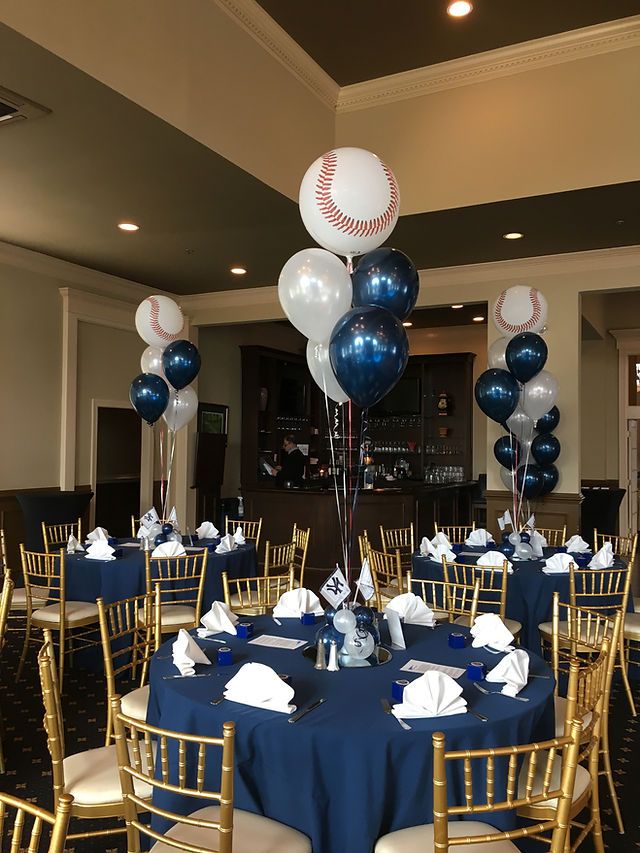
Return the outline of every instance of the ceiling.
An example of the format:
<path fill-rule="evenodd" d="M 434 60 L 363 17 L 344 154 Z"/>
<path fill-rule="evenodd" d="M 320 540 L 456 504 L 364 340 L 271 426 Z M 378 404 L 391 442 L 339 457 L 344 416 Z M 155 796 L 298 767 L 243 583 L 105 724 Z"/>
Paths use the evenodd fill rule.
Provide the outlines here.
<path fill-rule="evenodd" d="M 258 0 L 259 5 L 341 86 L 421 67 L 526 41 L 633 15 L 640 13 L 640 2 L 636 0 L 515 0 L 474 0 L 472 13 L 461 19 L 454 19 L 446 14 L 447 0 L 382 0 L 358 0 L 352 3 L 341 0 L 321 0 L 321 13 L 309 14 L 309 5 L 299 0 Z M 399 4 L 403 14 L 398 14 Z"/>

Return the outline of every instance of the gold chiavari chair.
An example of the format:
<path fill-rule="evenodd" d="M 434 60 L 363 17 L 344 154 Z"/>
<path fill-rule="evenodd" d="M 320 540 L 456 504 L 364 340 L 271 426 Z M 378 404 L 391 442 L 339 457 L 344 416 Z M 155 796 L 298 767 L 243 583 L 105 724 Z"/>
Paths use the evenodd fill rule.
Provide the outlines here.
<path fill-rule="evenodd" d="M 360 560 L 361 565 L 368 556 L 369 551 L 370 547 L 370 543 L 367 531 L 363 529 L 363 532 L 358 535 L 358 540 Z"/>
<path fill-rule="evenodd" d="M 57 551 L 62 547 L 67 545 L 70 536 L 74 536 L 80 544 L 82 541 L 82 521 L 79 517 L 76 521 L 67 523 L 46 524 L 42 521 L 42 532 L 44 548 L 45 552 Z"/>
<path fill-rule="evenodd" d="M 207 563 L 208 549 L 176 557 L 153 557 L 147 550 L 145 564 L 146 594 L 153 596 L 155 586 L 159 585 L 161 600 L 161 633 L 178 633 L 180 628 L 191 629 L 197 627 L 200 619 L 205 575 Z M 140 621 L 144 619 L 144 613 L 140 613 Z"/>
<path fill-rule="evenodd" d="M 222 737 L 192 735 L 159 728 L 131 718 L 122 712 L 117 696 L 111 703 L 115 729 L 121 787 L 125 810 L 128 853 L 140 853 L 143 846 L 141 836 L 152 844 L 154 853 L 186 852 L 197 853 L 264 853 L 271 850 L 280 853 L 312 853 L 309 839 L 298 831 L 264 816 L 234 808 L 234 757 L 235 723 L 223 722 Z M 186 816 L 169 811 L 155 804 L 163 791 L 183 796 L 193 803 L 194 810 Z M 153 802 L 148 802 L 137 794 L 135 789 L 142 782 L 154 791 Z M 173 824 L 163 836 L 153 826 L 154 816 Z M 206 788 L 213 778 L 219 779 L 219 788 Z"/>
<path fill-rule="evenodd" d="M 45 630 L 45 641 L 37 656 L 45 714 L 44 721 L 48 749 L 51 757 L 54 801 L 56 809 L 63 794 L 72 796 L 71 817 L 93 820 L 111 818 L 124 818 L 124 806 L 120 786 L 117 755 L 115 744 L 87 750 L 70 755 L 66 755 L 63 715 L 53 647 L 50 630 Z M 67 839 L 75 839 L 108 836 L 124 832 L 124 825 L 102 829 L 95 829 L 67 835 Z M 150 799 L 152 789 L 144 781 L 136 784 L 137 794 L 143 802 Z"/>
<path fill-rule="evenodd" d="M 256 554 L 258 553 L 262 524 L 262 518 L 253 521 L 245 519 L 235 519 L 225 516 L 225 534 L 234 534 L 237 528 L 240 527 L 243 535 L 247 542 L 253 542 L 256 550 Z"/>
<path fill-rule="evenodd" d="M 573 725 L 572 720 L 580 719 L 584 721 L 578 755 L 578 764 L 569 813 L 570 823 L 566 841 L 566 849 L 575 851 L 590 834 L 596 853 L 604 853 L 599 802 L 599 750 L 603 705 L 605 697 L 609 648 L 609 639 L 604 637 L 598 658 L 588 663 L 571 662 L 569 683 L 565 732 Z M 520 807 L 517 812 L 520 817 L 536 821 L 550 819 L 556 807 L 550 795 L 542 800 Z M 544 782 L 539 769 L 532 780 L 527 779 L 521 770 L 520 784 L 531 781 L 536 794 L 542 790 Z M 590 809 L 586 824 L 575 819 L 586 808 Z M 571 840 L 571 828 L 578 829 L 578 836 Z"/>
<path fill-rule="evenodd" d="M 436 522 L 434 522 L 434 530 L 436 535 L 440 532 L 447 536 L 451 544 L 464 544 L 465 540 L 469 537 L 470 533 L 476 529 L 476 525 L 474 521 L 471 525 L 440 525 Z"/>
<path fill-rule="evenodd" d="M 14 586 L 9 570 L 5 570 L 1 595 L 0 600 L 0 652 L 4 649 L 5 639 Z M 5 772 L 4 749 L 2 740 L 3 732 L 2 714 L 0 711 L 0 774 Z"/>
<path fill-rule="evenodd" d="M 277 575 L 237 578 L 230 579 L 227 572 L 222 573 L 224 597 L 225 603 L 236 613 L 247 615 L 263 615 L 273 609 L 282 594 L 294 589 L 294 571 L 291 567 L 286 574 Z"/>
<path fill-rule="evenodd" d="M 480 592 L 480 582 L 477 578 L 473 585 L 426 579 L 414 579 L 409 571 L 406 576 L 407 588 L 424 600 L 433 611 L 436 621 L 454 621 L 463 616 L 472 625 L 476 617 Z"/>
<path fill-rule="evenodd" d="M 566 540 L 566 523 L 562 529 L 537 527 L 534 529 L 543 536 L 544 536 L 549 547 L 559 547 L 563 545 Z"/>
<path fill-rule="evenodd" d="M 59 797 L 57 806 L 54 814 L 32 803 L 8 794 L 0 792 L 0 847 L 8 848 L 10 839 L 12 853 L 19 851 L 28 851 L 28 853 L 64 853 L 66 843 L 68 826 L 73 798 L 66 794 Z M 14 812 L 13 821 L 10 815 Z M 2 843 L 6 840 L 6 846 Z"/>
<path fill-rule="evenodd" d="M 131 514 L 131 538 L 136 539 L 137 530 L 138 528 L 137 521 L 134 514 Z"/>
<path fill-rule="evenodd" d="M 382 549 L 385 554 L 392 555 L 399 552 L 403 569 L 411 569 L 411 563 L 413 554 L 415 550 L 414 527 L 412 522 L 408 527 L 400 528 L 386 528 L 380 524 L 380 533 L 382 545 Z"/>
<path fill-rule="evenodd" d="M 373 582 L 375 603 L 378 610 L 382 611 L 386 605 L 391 599 L 405 591 L 401 558 L 399 550 L 392 554 L 381 552 L 370 547 L 367 554 Z"/>
<path fill-rule="evenodd" d="M 594 530 L 594 550 L 596 551 L 601 549 L 606 542 L 611 543 L 614 554 L 633 563 L 635 556 L 638 535 L 626 537 L 603 533 L 599 533 L 596 527 Z"/>
<path fill-rule="evenodd" d="M 13 628 L 7 623 L 7 630 L 24 630 L 24 614 L 26 610 L 26 591 L 24 587 L 15 587 L 14 585 L 9 616 L 9 620 L 18 621 L 21 623 L 20 627 Z M 5 533 L 4 529 L 0 527 L 0 568 L 4 576 L 8 575 L 12 577 L 8 562 Z M 46 600 L 33 600 L 33 607 L 42 607 L 46 605 Z"/>
<path fill-rule="evenodd" d="M 290 570 L 294 570 L 294 587 L 296 586 L 295 577 L 295 541 L 273 546 L 268 539 L 265 544 L 265 559 L 263 569 L 263 573 L 265 577 L 276 576 L 287 574 Z"/>
<path fill-rule="evenodd" d="M 477 578 L 480 582 L 480 593 L 478 605 L 479 614 L 493 612 L 498 614 L 510 632 L 517 638 L 522 628 L 521 623 L 506 616 L 506 605 L 508 574 L 508 562 L 506 558 L 501 566 L 480 566 L 447 561 L 443 556 L 443 569 L 445 581 L 461 584 L 473 584 Z M 469 624 L 465 617 L 459 617 L 456 621 L 461 624 Z"/>
<path fill-rule="evenodd" d="M 292 534 L 292 540 L 294 544 L 294 568 L 296 577 L 294 583 L 296 587 L 304 587 L 304 574 L 306 566 L 308 548 L 311 532 L 311 528 L 304 529 L 300 528 L 294 522 Z"/>
<path fill-rule="evenodd" d="M 156 583 L 153 596 L 145 594 L 106 604 L 100 596 L 97 600 L 107 693 L 107 714 L 106 745 L 110 745 L 113 731 L 110 700 L 119 693 L 117 682 L 118 678 L 138 679 L 139 685 L 121 698 L 123 709 L 128 716 L 142 720 L 146 719 L 149 696 L 147 678 L 149 663 L 154 652 L 158 650 L 161 640 L 160 611 L 160 586 Z M 140 612 L 144 613 L 144 620 L 140 619 Z"/>
<path fill-rule="evenodd" d="M 78 649 L 96 645 L 96 641 L 93 637 L 93 629 L 98 625 L 98 608 L 94 602 L 66 600 L 65 553 L 62 548 L 59 553 L 42 553 L 27 551 L 22 544 L 20 548 L 26 597 L 26 619 L 25 638 L 17 675 L 19 680 L 27 657 L 29 644 L 35 639 L 31 636 L 32 628 L 43 630 L 47 628 L 59 634 L 59 683 L 62 690 L 65 655 L 72 655 Z M 41 601 L 44 606 L 38 606 Z"/>
<path fill-rule="evenodd" d="M 474 850 L 499 851 L 503 853 L 517 853 L 518 848 L 512 841 L 530 836 L 545 842 L 550 853 L 564 853 L 571 796 L 574 787 L 581 723 L 574 721 L 567 736 L 533 744 L 446 752 L 445 733 L 436 732 L 432 735 L 433 753 L 433 823 L 395 831 L 379 839 L 375 847 L 375 853 L 414 853 L 418 851 L 448 851 L 450 847 L 475 845 Z M 501 831 L 488 822 L 473 820 L 459 820 L 459 816 L 479 816 L 504 811 L 513 811 L 527 805 L 534 805 L 543 800 L 552 800 L 554 804 L 549 816 L 535 826 Z M 451 805 L 449 801 L 448 781 L 462 763 L 459 774 L 464 773 L 464 805 Z M 504 787 L 496 783 L 496 770 L 506 765 L 506 772 L 497 777 L 505 779 Z M 542 788 L 534 791 L 534 782 L 541 770 Z M 523 766 L 524 785 L 517 775 L 521 762 Z"/>

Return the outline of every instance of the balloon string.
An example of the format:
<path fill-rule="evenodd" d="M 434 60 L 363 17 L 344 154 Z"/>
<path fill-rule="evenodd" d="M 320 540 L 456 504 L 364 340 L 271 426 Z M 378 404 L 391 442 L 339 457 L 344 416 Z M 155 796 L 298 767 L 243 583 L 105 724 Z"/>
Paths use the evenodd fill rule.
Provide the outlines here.
<path fill-rule="evenodd" d="M 517 498 L 516 493 L 516 474 L 518 462 L 518 445 L 514 446 L 514 437 L 512 431 L 509 429 L 510 440 L 510 444 L 512 452 L 512 456 L 515 457 L 515 461 L 512 465 L 510 473 L 511 473 L 512 489 L 513 515 L 512 526 L 515 533 L 516 517 L 516 502 Z"/>
<path fill-rule="evenodd" d="M 347 449 L 346 432 L 346 415 L 345 408 L 343 405 L 342 410 L 342 465 L 343 487 L 343 497 L 344 509 L 343 520 L 344 530 L 343 534 L 344 538 L 344 564 L 345 572 L 347 571 L 348 557 L 347 545 L 348 541 L 348 519 L 347 515 L 348 511 L 348 493 L 347 470 L 347 462 L 346 453 Z"/>
<path fill-rule="evenodd" d="M 523 478 L 522 479 L 523 483 L 523 487 L 520 495 L 520 499 L 518 509 L 518 514 L 519 518 L 522 510 L 523 501 L 524 495 L 524 491 L 526 480 L 526 476 L 528 468 L 530 455 L 531 445 L 531 441 L 533 437 L 533 431 L 534 429 L 532 420 L 532 425 L 530 433 L 528 445 L 525 458 Z"/>
<path fill-rule="evenodd" d="M 353 493 L 353 467 L 352 444 L 352 403 L 349 399 L 348 406 L 348 427 L 349 431 L 348 440 L 348 445 L 349 449 L 348 453 L 349 469 L 347 478 L 347 482 L 350 489 Z M 349 520 L 347 532 L 348 533 L 347 544 L 347 581 L 350 586 L 353 528 L 353 507 L 351 502 L 349 505 Z"/>
<path fill-rule="evenodd" d="M 167 486 L 162 516 L 164 522 L 166 519 L 166 508 L 169 500 L 171 479 L 173 466 L 176 443 L 176 430 L 170 431 L 171 437 L 171 448 L 168 467 Z"/>
<path fill-rule="evenodd" d="M 346 256 L 347 262 L 347 266 L 346 264 L 347 271 L 350 276 L 353 272 L 353 257 L 352 255 L 348 255 Z"/>
<path fill-rule="evenodd" d="M 337 403 L 334 412 L 334 421 L 332 429 L 328 403 L 329 398 L 326 392 L 326 382 L 323 372 L 323 388 L 328 430 L 329 430 L 330 449 L 331 457 L 332 475 L 337 508 L 338 522 L 342 543 L 343 557 L 345 553 L 345 544 L 343 534 L 342 519 L 337 479 L 336 464 L 336 456 L 334 442 L 334 433 L 337 429 L 338 417 L 338 405 Z"/>
<path fill-rule="evenodd" d="M 349 543 L 349 556 L 351 561 L 353 552 L 355 521 L 355 517 L 360 488 L 360 473 L 363 468 L 364 447 L 363 449 L 364 439 L 368 426 L 368 409 L 364 408 L 361 414 L 361 423 L 357 474 L 351 510 L 351 537 Z M 359 589 L 356 584 L 356 592 L 354 596 L 354 603 Z"/>
<path fill-rule="evenodd" d="M 159 444 L 160 466 L 160 488 L 161 508 L 163 508 L 165 503 L 165 482 L 164 475 L 165 477 L 164 464 L 164 435 L 162 426 L 159 427 Z"/>

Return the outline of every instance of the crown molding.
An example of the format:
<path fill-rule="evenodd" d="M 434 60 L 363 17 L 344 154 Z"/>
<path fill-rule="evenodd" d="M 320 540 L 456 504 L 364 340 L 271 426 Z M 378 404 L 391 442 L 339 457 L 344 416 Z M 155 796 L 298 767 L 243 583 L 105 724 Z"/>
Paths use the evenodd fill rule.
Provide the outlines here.
<path fill-rule="evenodd" d="M 282 27 L 254 0 L 215 0 L 216 4 L 226 13 L 246 32 L 277 60 L 328 107 L 335 109 L 340 89 L 338 85 Z"/>
<path fill-rule="evenodd" d="M 573 61 L 640 45 L 640 14 L 623 19 L 583 28 L 517 44 L 347 86 L 340 88 L 336 109 L 338 113 L 350 112 L 423 96 L 433 93 Z"/>

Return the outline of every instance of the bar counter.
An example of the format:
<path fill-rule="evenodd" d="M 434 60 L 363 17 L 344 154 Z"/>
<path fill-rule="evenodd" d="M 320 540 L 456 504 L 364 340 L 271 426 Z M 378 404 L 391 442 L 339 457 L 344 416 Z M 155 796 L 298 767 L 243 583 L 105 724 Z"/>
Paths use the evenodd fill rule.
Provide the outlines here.
<path fill-rule="evenodd" d="M 354 565 L 360 564 L 357 549 L 357 535 L 366 529 L 374 548 L 381 547 L 379 527 L 406 527 L 413 521 L 417 545 L 423 535 L 433 536 L 434 519 L 443 524 L 462 524 L 471 522 L 471 498 L 477 483 L 473 482 L 433 485 L 418 481 L 404 480 L 369 490 L 359 490 L 354 529 Z M 275 544 L 289 541 L 294 521 L 301 528 L 311 528 L 307 565 L 312 568 L 329 568 L 342 561 L 336 495 L 333 488 L 278 489 L 270 484 L 242 488 L 246 519 L 263 518 L 262 540 Z M 340 502 L 343 507 L 343 494 L 339 492 Z"/>

